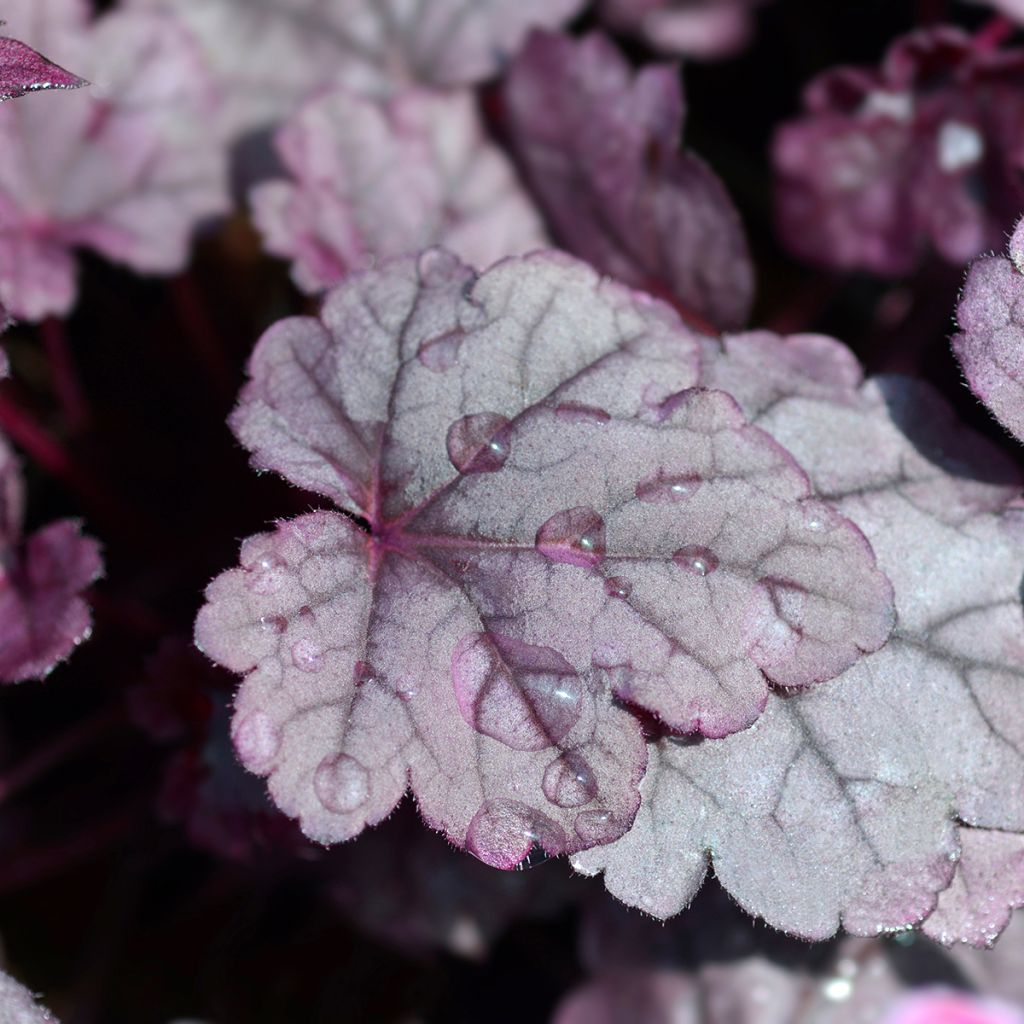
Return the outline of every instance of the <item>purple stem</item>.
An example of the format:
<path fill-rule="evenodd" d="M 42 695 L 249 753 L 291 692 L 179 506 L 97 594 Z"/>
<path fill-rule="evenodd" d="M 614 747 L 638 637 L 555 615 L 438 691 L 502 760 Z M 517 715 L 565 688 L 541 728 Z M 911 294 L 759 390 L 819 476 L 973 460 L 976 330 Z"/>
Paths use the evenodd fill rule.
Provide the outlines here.
<path fill-rule="evenodd" d="M 52 316 L 45 318 L 40 327 L 40 334 L 49 364 L 55 394 L 71 431 L 78 431 L 89 424 L 92 418 L 90 407 L 80 384 L 63 321 Z"/>

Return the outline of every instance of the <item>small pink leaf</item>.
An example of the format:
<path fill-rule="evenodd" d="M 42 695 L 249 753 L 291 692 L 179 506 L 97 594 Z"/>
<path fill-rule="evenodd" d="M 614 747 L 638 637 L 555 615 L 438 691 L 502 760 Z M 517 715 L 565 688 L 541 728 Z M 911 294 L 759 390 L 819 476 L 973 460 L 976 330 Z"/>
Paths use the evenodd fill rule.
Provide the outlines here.
<path fill-rule="evenodd" d="M 1024 441 L 1024 315 L 1021 302 L 1024 297 L 1024 218 L 1018 224 L 1009 244 L 1009 258 L 992 256 L 980 259 L 971 266 L 957 310 L 960 332 L 953 339 L 953 348 L 973 392 L 1018 440 Z"/>
<path fill-rule="evenodd" d="M 318 291 L 337 283 L 346 271 L 370 265 L 374 260 L 442 243 L 471 265 L 484 268 L 501 258 L 546 245 L 540 220 L 503 153 L 487 139 L 469 92 L 445 94 L 410 88 L 384 101 L 364 98 L 341 88 L 319 96 L 300 109 L 277 134 L 277 150 L 294 181 L 273 181 L 256 186 L 251 195 L 255 218 L 269 252 L 294 260 L 293 279 L 305 291 Z"/>
<path fill-rule="evenodd" d="M 36 0 L 10 0 L 2 10 L 14 32 L 48 52 L 62 52 L 88 75 L 93 85 L 56 101 L 32 96 L 0 107 L 0 215 L 6 228 L 0 240 L 0 296 L 14 315 L 32 321 L 69 312 L 77 293 L 74 249 L 88 247 L 141 273 L 166 274 L 180 270 L 186 262 L 191 232 L 199 220 L 228 209 L 226 155 L 211 130 L 217 99 L 193 40 L 165 14 L 111 11 L 89 24 L 83 4 L 53 5 L 41 19 Z"/>
<path fill-rule="evenodd" d="M 511 868 L 537 846 L 558 854 L 612 841 L 631 825 L 644 758 L 639 723 L 614 698 L 642 704 L 681 730 L 721 735 L 750 724 L 765 704 L 769 681 L 802 687 L 832 676 L 884 641 L 892 620 L 888 587 L 859 531 L 818 501 L 808 505 L 807 480 L 782 448 L 746 422 L 728 395 L 695 389 L 698 341 L 666 306 L 609 282 L 568 256 L 545 253 L 501 262 L 480 277 L 437 249 L 350 278 L 329 294 L 320 319 L 287 319 L 259 342 L 232 426 L 255 463 L 333 500 L 345 513 L 313 512 L 244 542 L 240 566 L 212 582 L 196 626 L 197 642 L 214 660 L 246 676 L 237 698 L 232 734 L 242 762 L 268 779 L 276 803 L 321 842 L 347 839 L 388 814 L 410 783 L 424 817 L 489 863 Z M 714 550 L 701 576 L 673 559 L 695 543 Z M 682 500 L 651 501 L 643 485 L 685 480 Z M 445 361 L 423 356 L 458 332 L 460 343 Z"/>
<path fill-rule="evenodd" d="M 915 382 L 886 377 L 856 390 L 836 378 L 839 358 L 817 360 L 821 378 L 793 382 L 790 395 L 756 407 L 805 358 L 804 339 L 778 370 L 764 370 L 770 383 L 752 381 L 750 406 L 758 424 L 795 453 L 821 493 L 863 528 L 894 583 L 898 623 L 887 645 L 815 691 L 782 699 L 772 694 L 765 712 L 752 728 L 720 741 L 681 745 L 669 738 L 656 743 L 643 787 L 643 802 L 632 832 L 612 846 L 576 856 L 574 863 L 584 871 L 604 870 L 607 887 L 622 899 L 664 918 L 686 905 L 702 882 L 710 856 L 718 879 L 743 907 L 779 928 L 810 938 L 824 938 L 842 925 L 855 934 L 915 925 L 934 911 L 937 897 L 953 883 L 959 848 L 953 817 L 982 828 L 1024 834 L 1024 803 L 1018 698 L 1024 679 L 1019 590 L 1024 564 L 1024 529 L 1009 503 L 1021 481 L 1012 464 L 980 439 L 964 432 L 938 397 Z M 744 344 L 742 337 L 727 340 L 718 358 L 730 361 Z M 768 360 L 773 347 L 764 336 L 753 336 L 758 359 Z M 739 381 L 735 370 L 705 371 Z M 950 938 L 970 938 L 976 924 L 965 916 L 967 934 Z M 1005 916 L 1001 901 L 991 920 Z"/>
<path fill-rule="evenodd" d="M 669 65 L 650 66 L 635 74 L 608 38 L 595 33 L 579 41 L 563 35 L 535 33 L 510 68 L 505 87 L 512 141 L 560 243 L 601 270 L 637 287 L 673 297 L 691 312 L 720 327 L 737 328 L 747 320 L 753 296 L 753 272 L 740 220 L 721 182 L 696 156 L 679 150 L 684 111 L 677 68 Z"/>
<path fill-rule="evenodd" d="M 74 89 L 86 84 L 84 80 L 54 64 L 25 44 L 14 39 L 0 36 L 0 100 L 22 96 L 29 92 L 53 89 Z"/>
<path fill-rule="evenodd" d="M 45 676 L 87 638 L 91 630 L 91 612 L 80 594 L 103 573 L 98 543 L 81 534 L 79 523 L 67 520 L 58 521 L 22 539 L 23 488 L 17 463 L 4 441 L 0 437 L 0 682 L 12 683 Z"/>
<path fill-rule="evenodd" d="M 909 994 L 893 1007 L 883 1020 L 882 1024 L 1024 1024 L 1024 1011 L 1007 1003 L 961 992 L 933 989 Z"/>

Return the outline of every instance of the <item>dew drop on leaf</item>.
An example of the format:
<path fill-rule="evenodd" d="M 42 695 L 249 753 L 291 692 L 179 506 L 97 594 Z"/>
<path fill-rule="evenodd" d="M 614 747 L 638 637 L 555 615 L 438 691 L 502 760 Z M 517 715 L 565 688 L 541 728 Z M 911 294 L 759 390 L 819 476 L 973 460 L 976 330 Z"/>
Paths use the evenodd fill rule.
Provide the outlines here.
<path fill-rule="evenodd" d="M 294 665 L 301 670 L 307 672 L 314 672 L 318 671 L 323 661 L 323 648 L 312 639 L 303 639 L 296 642 L 292 648 L 292 660 Z"/>
<path fill-rule="evenodd" d="M 571 564 L 589 568 L 599 565 L 604 559 L 606 552 L 605 528 L 604 519 L 594 510 L 587 507 L 578 507 L 555 513 L 537 531 L 535 544 L 539 552 L 552 561 L 565 564 Z"/>
<path fill-rule="evenodd" d="M 452 464 L 460 473 L 467 474 L 496 472 L 503 467 L 510 453 L 509 444 L 505 429 L 510 422 L 505 417 L 488 411 L 466 415 L 453 423 L 447 433 L 446 443 L 448 455 Z"/>
<path fill-rule="evenodd" d="M 653 504 L 666 504 L 682 501 L 693 496 L 701 486 L 701 478 L 695 474 L 682 474 L 659 472 L 642 480 L 635 488 L 636 497 L 643 502 Z"/>
<path fill-rule="evenodd" d="M 582 755 L 572 750 L 561 755 L 548 764 L 543 776 L 542 787 L 545 795 L 552 803 L 564 808 L 579 807 L 591 802 L 597 794 L 597 784 L 593 773 Z"/>
<path fill-rule="evenodd" d="M 319 764 L 314 774 L 313 786 L 317 797 L 324 807 L 337 813 L 349 813 L 357 809 L 365 803 L 369 795 L 369 776 L 367 770 L 358 760 L 344 754 L 326 758 Z"/>
<path fill-rule="evenodd" d="M 586 843 L 595 845 L 611 841 L 621 834 L 614 817 L 610 811 L 594 809 L 581 812 L 575 819 L 574 826 L 577 835 Z"/>
<path fill-rule="evenodd" d="M 686 572 L 703 577 L 712 573 L 719 567 L 719 559 L 709 548 L 698 545 L 687 545 L 677 550 L 673 556 L 673 561 Z"/>
<path fill-rule="evenodd" d="M 604 586 L 605 591 L 608 596 L 619 599 L 626 599 L 632 594 L 632 585 L 628 579 L 618 576 L 606 578 Z"/>
<path fill-rule="evenodd" d="M 234 745 L 239 758 L 246 767 L 255 772 L 259 773 L 266 770 L 279 751 L 282 738 L 280 730 L 265 712 L 255 711 L 239 720 L 233 730 Z"/>
<path fill-rule="evenodd" d="M 610 414 L 604 409 L 575 402 L 560 403 L 555 408 L 556 417 L 566 422 L 573 423 L 592 423 L 603 424 L 609 422 L 611 418 Z"/>
<path fill-rule="evenodd" d="M 459 350 L 466 333 L 459 327 L 423 341 L 417 352 L 417 359 L 428 369 L 437 373 L 442 373 L 454 367 L 457 363 Z"/>

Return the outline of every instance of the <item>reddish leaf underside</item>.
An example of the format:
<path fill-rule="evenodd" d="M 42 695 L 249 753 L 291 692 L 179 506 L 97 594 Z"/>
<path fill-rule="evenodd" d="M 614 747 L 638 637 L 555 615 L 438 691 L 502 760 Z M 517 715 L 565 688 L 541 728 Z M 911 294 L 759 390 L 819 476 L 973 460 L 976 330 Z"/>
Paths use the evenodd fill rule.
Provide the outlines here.
<path fill-rule="evenodd" d="M 247 767 L 267 776 L 275 801 L 321 842 L 347 839 L 388 814 L 410 784 L 426 819 L 491 864 L 510 868 L 538 844 L 552 854 L 582 849 L 620 836 L 633 820 L 645 757 L 638 722 L 612 698 L 642 705 L 682 731 L 722 735 L 749 725 L 765 704 L 769 680 L 799 688 L 832 676 L 884 641 L 890 625 L 889 589 L 860 533 L 808 493 L 807 480 L 784 450 L 746 422 L 728 395 L 692 388 L 697 381 L 697 340 L 665 306 L 606 281 L 570 258 L 550 253 L 506 261 L 479 278 L 447 253 L 432 251 L 349 279 L 329 295 L 320 320 L 294 318 L 272 328 L 258 345 L 232 427 L 261 467 L 330 498 L 353 518 L 326 511 L 306 515 L 244 542 L 240 566 L 213 581 L 197 623 L 197 642 L 213 659 L 246 676 L 236 700 L 234 744 Z"/>

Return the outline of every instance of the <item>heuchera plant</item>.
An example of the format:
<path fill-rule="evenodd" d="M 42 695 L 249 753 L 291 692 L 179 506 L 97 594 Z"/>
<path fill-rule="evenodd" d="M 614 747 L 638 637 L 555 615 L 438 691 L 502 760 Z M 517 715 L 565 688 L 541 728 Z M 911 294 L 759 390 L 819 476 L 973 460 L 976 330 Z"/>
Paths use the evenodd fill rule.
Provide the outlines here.
<path fill-rule="evenodd" d="M 548 1021 L 564 1024 L 1023 1024 L 1024 688 L 1024 69 L 1014 2 L 854 6 L 710 0 L 7 0 L 1 72 L 0 155 L 0 298 L 9 308 L 0 360 L 0 684 L 48 678 L 47 685 L 0 686 L 0 940 L 0 1022 L 52 1021 L 30 990 L 67 1021 L 135 1024 L 189 1014 L 213 1021 Z"/>

